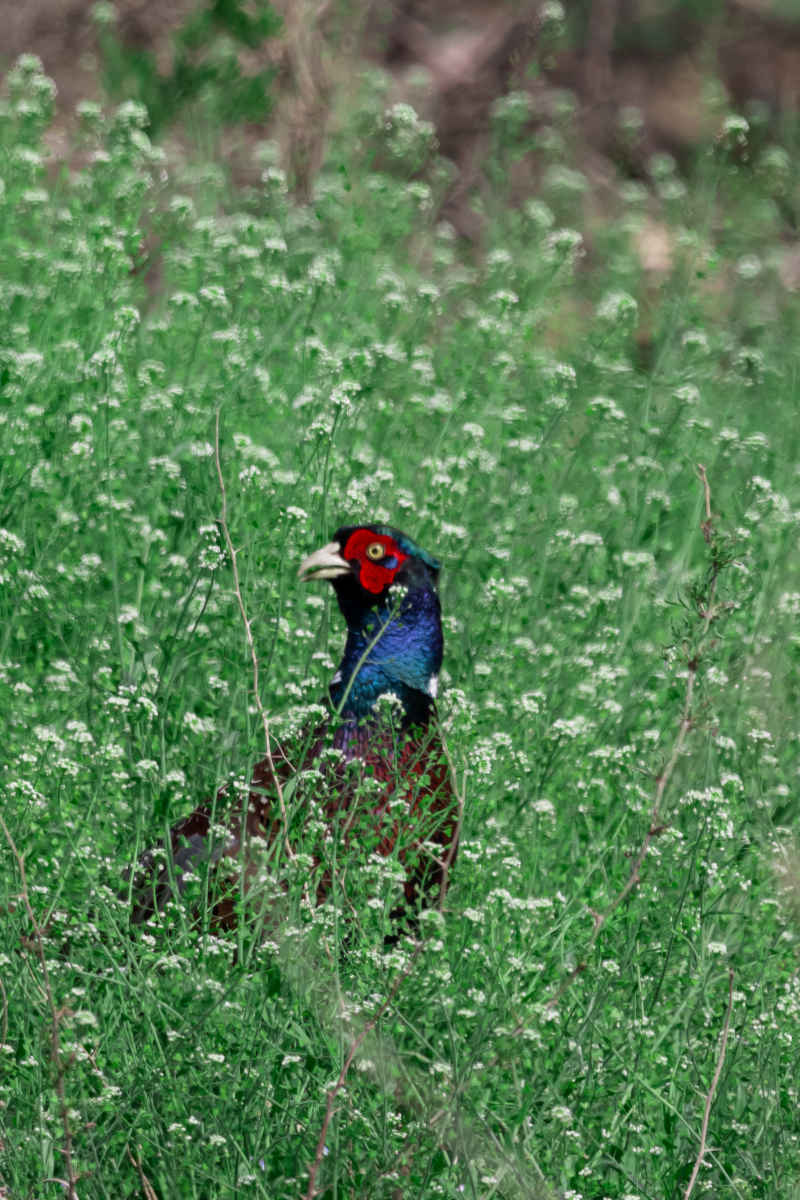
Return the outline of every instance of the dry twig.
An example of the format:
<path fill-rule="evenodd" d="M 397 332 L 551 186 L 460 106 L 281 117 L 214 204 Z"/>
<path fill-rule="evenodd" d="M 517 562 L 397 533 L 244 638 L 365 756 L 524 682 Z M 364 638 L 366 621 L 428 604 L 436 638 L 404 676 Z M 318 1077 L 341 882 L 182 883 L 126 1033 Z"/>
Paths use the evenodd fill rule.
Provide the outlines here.
<path fill-rule="evenodd" d="M 707 603 L 700 614 L 703 622 L 693 655 L 687 664 L 688 673 L 678 732 L 666 765 L 657 778 L 648 830 L 624 886 L 603 913 L 594 913 L 594 929 L 582 960 L 565 979 L 548 1002 L 548 1007 L 554 1006 L 579 975 L 586 969 L 588 957 L 607 921 L 639 882 L 642 865 L 654 838 L 665 831 L 665 826 L 660 819 L 663 798 L 692 725 L 691 713 L 697 672 L 699 667 L 699 651 L 719 610 L 715 604 L 718 577 L 724 563 L 715 551 L 708 583 Z M 700 524 L 706 544 L 713 545 L 713 520 L 711 510 L 710 489 L 705 468 L 700 464 L 697 473 L 703 485 L 705 518 Z M 708 1097 L 701 1138 L 701 1151 L 698 1162 L 704 1154 L 709 1113 L 724 1057 L 730 1013 L 729 1009 L 718 1066 Z M 430 1126 L 435 1127 L 448 1113 L 448 1108 L 439 1108 L 429 1119 Z M 466 1085 L 465 1079 L 454 1088 L 450 1098 L 450 1109 Z M 502 1056 L 498 1054 L 485 1064 L 484 1070 L 489 1071 L 501 1064 Z M 525 1025 L 525 1019 L 519 1019 L 512 1032 L 512 1036 L 519 1036 Z M 534 1164 L 541 1177 L 538 1165 Z M 688 1191 L 683 1200 L 688 1200 Z"/>
<path fill-rule="evenodd" d="M 2 1027 L 0 1030 L 0 1041 L 5 1044 L 7 1040 L 8 1026 L 8 1006 L 6 990 L 1 978 L 0 980 L 0 996 L 2 999 Z"/>
<path fill-rule="evenodd" d="M 388 1009 L 395 997 L 402 983 L 410 974 L 422 948 L 423 943 L 417 942 L 407 964 L 397 975 L 387 995 L 378 1008 L 351 1043 L 336 1082 L 328 1091 L 326 1101 L 326 1109 L 319 1136 L 314 1159 L 309 1169 L 309 1180 L 304 1200 L 313 1200 L 317 1193 L 316 1180 L 325 1151 L 325 1144 L 327 1133 L 333 1114 L 336 1099 L 344 1084 L 350 1068 L 359 1049 L 368 1035 Z"/>
<path fill-rule="evenodd" d="M 731 1018 L 733 998 L 733 984 L 734 974 L 732 968 L 729 972 L 729 994 L 726 1014 L 724 1022 L 718 1059 L 710 1087 L 706 1099 L 703 1121 L 701 1131 L 700 1145 L 694 1167 L 685 1192 L 683 1200 L 689 1200 L 699 1173 L 706 1151 L 707 1137 L 711 1108 L 725 1058 Z"/>
<path fill-rule="evenodd" d="M 459 842 L 463 820 L 466 795 L 467 772 L 465 769 L 461 791 L 456 793 L 458 804 L 455 830 L 445 855 L 441 862 L 443 872 L 437 905 L 438 912 L 442 912 L 446 895 L 449 885 L 449 877 Z M 455 769 L 443 740 L 443 745 L 447 759 L 454 781 L 456 777 Z"/>
<path fill-rule="evenodd" d="M 220 457 L 220 408 L 216 409 L 215 429 L 215 460 L 222 501 L 220 524 L 231 561 L 234 591 L 244 628 L 246 641 L 252 664 L 254 698 L 263 728 L 265 741 L 265 755 L 276 791 L 280 808 L 284 845 L 288 857 L 294 861 L 295 855 L 288 838 L 288 819 L 282 787 L 273 760 L 269 719 L 260 697 L 259 684 L 259 664 L 250 621 L 247 614 L 241 589 L 237 560 L 237 552 L 232 541 L 227 519 L 227 495 Z"/>
<path fill-rule="evenodd" d="M 655 837 L 664 831 L 661 815 L 664 794 L 683 750 L 687 735 L 692 727 L 692 706 L 697 673 L 700 660 L 700 648 L 704 643 L 718 610 L 715 604 L 718 577 L 723 564 L 714 552 L 705 606 L 701 609 L 702 624 L 694 652 L 687 662 L 687 679 L 678 731 L 668 760 L 657 778 L 647 833 L 633 862 L 628 878 L 620 891 L 603 912 L 593 912 L 594 928 L 582 959 L 567 976 L 548 1002 L 548 1007 L 554 1006 L 580 974 L 586 969 L 587 959 L 594 947 L 605 924 L 641 880 L 641 868 Z M 699 464 L 697 469 L 704 491 L 705 519 L 700 524 L 706 544 L 713 545 L 713 520 L 711 510 L 710 488 L 705 467 Z"/>
<path fill-rule="evenodd" d="M 60 1025 L 65 1011 L 57 1008 L 50 980 L 41 926 L 34 913 L 30 900 L 23 855 L 19 851 L 4 819 L 0 814 L 0 825 L 16 862 L 21 882 L 20 897 L 33 930 L 33 944 L 41 971 L 43 992 L 50 1012 L 50 1052 L 55 1075 L 55 1087 L 64 1139 L 63 1153 L 67 1176 L 65 1180 L 58 1180 L 64 1188 L 68 1200 L 78 1200 L 77 1185 L 79 1177 L 75 1170 L 73 1159 L 73 1137 L 68 1114 L 65 1086 L 66 1068 L 61 1058 L 60 1035 Z"/>
<path fill-rule="evenodd" d="M 141 1159 L 135 1158 L 130 1149 L 130 1147 L 126 1147 L 128 1156 L 131 1162 L 137 1170 L 146 1200 L 158 1200 L 157 1195 L 143 1169 Z"/>

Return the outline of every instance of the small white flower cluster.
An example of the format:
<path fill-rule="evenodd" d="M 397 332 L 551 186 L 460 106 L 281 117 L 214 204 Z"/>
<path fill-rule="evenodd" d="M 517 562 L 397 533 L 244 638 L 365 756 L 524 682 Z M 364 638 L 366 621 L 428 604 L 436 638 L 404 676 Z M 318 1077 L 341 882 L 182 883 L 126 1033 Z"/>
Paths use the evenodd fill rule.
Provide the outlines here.
<path fill-rule="evenodd" d="M 408 103 L 398 102 L 384 113 L 382 125 L 387 147 L 394 158 L 410 165 L 419 165 L 436 146 L 435 129 L 431 123 L 420 118 L 415 109 Z"/>
<path fill-rule="evenodd" d="M 543 256 L 545 261 L 557 266 L 567 269 L 573 268 L 577 262 L 585 253 L 584 238 L 578 231 L 566 228 L 562 228 L 548 233 L 545 239 L 543 247 Z"/>
<path fill-rule="evenodd" d="M 631 327 L 635 325 L 638 318 L 638 303 L 629 293 L 618 291 L 613 291 L 605 294 L 600 301 L 596 309 L 597 317 L 610 325 L 626 327 Z"/>

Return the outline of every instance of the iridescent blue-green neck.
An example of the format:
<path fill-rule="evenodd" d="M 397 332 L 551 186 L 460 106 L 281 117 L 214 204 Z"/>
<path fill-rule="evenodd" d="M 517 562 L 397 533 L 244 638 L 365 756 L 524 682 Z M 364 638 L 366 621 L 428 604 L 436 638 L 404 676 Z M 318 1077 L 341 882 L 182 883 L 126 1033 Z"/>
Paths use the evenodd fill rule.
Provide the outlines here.
<path fill-rule="evenodd" d="M 403 573 L 404 577 L 368 606 L 353 604 L 346 582 L 338 592 L 340 605 L 347 619 L 348 631 L 343 657 L 330 688 L 331 702 L 345 723 L 359 722 L 371 715 L 380 696 L 388 694 L 397 697 L 403 708 L 403 726 L 427 722 L 436 693 L 443 652 L 443 640 L 439 602 L 432 573 L 426 567 L 416 565 Z"/>

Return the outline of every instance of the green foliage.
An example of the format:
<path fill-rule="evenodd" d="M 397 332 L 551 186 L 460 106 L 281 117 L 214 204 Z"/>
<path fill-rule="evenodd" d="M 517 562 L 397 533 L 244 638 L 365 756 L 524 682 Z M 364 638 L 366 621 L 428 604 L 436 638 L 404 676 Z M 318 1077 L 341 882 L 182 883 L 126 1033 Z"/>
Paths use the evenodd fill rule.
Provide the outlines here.
<path fill-rule="evenodd" d="M 271 111 L 274 70 L 269 68 L 245 75 L 238 60 L 238 48 L 257 50 L 265 40 L 275 35 L 282 23 L 267 0 L 258 0 L 252 15 L 240 0 L 214 0 L 190 15 L 173 36 L 173 62 L 167 74 L 159 69 L 153 49 L 125 45 L 114 28 L 115 14 L 112 6 L 98 3 L 94 10 L 102 62 L 102 76 L 105 89 L 111 97 L 133 99 L 145 105 L 152 133 L 181 117 L 189 105 L 201 110 L 211 125 L 238 121 L 263 122 Z"/>
<path fill-rule="evenodd" d="M 294 1199 L 305 1192 L 330 1092 L 351 1045 L 395 987 L 393 998 L 355 1056 L 328 1129 L 318 1183 L 326 1197 L 681 1197 L 693 1168 L 733 970 L 734 1010 L 697 1194 L 790 1200 L 800 1178 L 796 1047 L 800 1033 L 796 922 L 778 881 L 791 885 L 797 802 L 798 529 L 797 316 L 775 269 L 782 226 L 771 200 L 776 179 L 720 143 L 686 182 L 662 155 L 645 187 L 622 189 L 618 220 L 592 230 L 593 270 L 585 258 L 577 175 L 551 172 L 535 201 L 487 213 L 489 247 L 479 266 L 464 261 L 450 229 L 433 220 L 446 168 L 403 182 L 432 149 L 425 123 L 384 121 L 362 97 L 303 209 L 291 206 L 281 170 L 269 164 L 259 189 L 231 194 L 214 163 L 165 174 L 140 104 L 82 108 L 86 164 L 50 182 L 43 142 L 53 95 L 33 59 L 15 72 L 0 131 L 0 691 L 3 815 L 25 859 L 61 1029 L 61 1061 L 54 1063 L 42 977 L 10 847 L 0 843 L 2 1022 L 0 1176 L 13 1197 L 62 1195 L 64 1133 L 55 1080 L 62 1079 L 81 1198 L 142 1195 L 141 1170 L 160 1197 Z M 392 521 L 440 557 L 447 642 L 440 711 L 466 800 L 462 843 L 443 917 L 427 915 L 421 947 L 382 944 L 399 883 L 396 862 L 355 854 L 326 906 L 306 903 L 312 779 L 286 792 L 296 858 L 265 861 L 257 910 L 232 939 L 216 938 L 183 907 L 131 934 L 122 871 L 176 819 L 225 782 L 242 786 L 264 745 L 243 631 L 220 530 L 214 435 L 217 409 L 231 533 L 261 666 L 262 696 L 278 733 L 323 696 L 343 639 L 329 592 L 297 584 L 296 564 L 345 520 Z M 650 204 L 661 204 L 672 262 L 655 284 L 634 250 Z M 690 725 L 651 833 L 655 792 L 678 735 L 690 672 L 695 677 Z M 513 104 L 500 109 L 495 177 L 525 131 Z M 163 290 L 151 300 L 140 271 L 148 235 L 162 247 Z M 570 143 L 564 115 L 541 150 L 556 163 Z M 639 884 L 613 909 L 649 833 Z M 794 158 L 772 156 L 791 192 Z M 698 462 L 710 480 L 712 525 L 707 520 Z M 592 947 L 595 913 L 610 913 Z"/>

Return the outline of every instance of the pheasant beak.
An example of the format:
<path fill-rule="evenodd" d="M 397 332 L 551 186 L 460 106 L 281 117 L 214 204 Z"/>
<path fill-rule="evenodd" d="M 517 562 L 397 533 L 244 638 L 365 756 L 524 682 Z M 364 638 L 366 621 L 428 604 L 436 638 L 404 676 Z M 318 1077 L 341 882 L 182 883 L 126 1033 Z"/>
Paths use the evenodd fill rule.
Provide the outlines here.
<path fill-rule="evenodd" d="M 331 580 L 350 573 L 352 568 L 342 556 L 340 545 L 336 542 L 331 542 L 313 553 L 303 560 L 298 571 L 298 576 L 302 581 L 323 580 Z"/>

